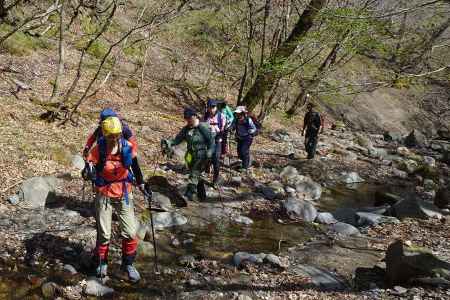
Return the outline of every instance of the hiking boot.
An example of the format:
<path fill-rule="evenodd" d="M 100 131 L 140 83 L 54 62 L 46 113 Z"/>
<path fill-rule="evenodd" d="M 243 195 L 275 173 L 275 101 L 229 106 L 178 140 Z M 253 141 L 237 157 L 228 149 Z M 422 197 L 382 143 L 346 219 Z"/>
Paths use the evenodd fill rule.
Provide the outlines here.
<path fill-rule="evenodd" d="M 107 270 L 108 266 L 107 263 L 103 262 L 101 263 L 100 263 L 96 269 L 96 277 L 101 278 L 105 278 L 107 275 Z"/>
<path fill-rule="evenodd" d="M 137 283 L 141 278 L 139 273 L 136 268 L 132 265 L 125 265 L 121 267 L 122 271 L 126 272 L 128 277 L 128 280 L 133 283 Z"/>

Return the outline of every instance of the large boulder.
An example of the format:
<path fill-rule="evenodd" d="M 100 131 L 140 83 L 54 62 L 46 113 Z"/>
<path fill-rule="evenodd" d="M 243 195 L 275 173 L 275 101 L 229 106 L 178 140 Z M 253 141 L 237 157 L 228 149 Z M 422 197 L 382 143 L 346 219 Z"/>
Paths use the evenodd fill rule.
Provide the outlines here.
<path fill-rule="evenodd" d="M 152 201 L 158 205 L 161 208 L 167 211 L 169 211 L 173 210 L 173 207 L 170 199 L 166 196 L 158 192 L 153 192 L 152 197 Z"/>
<path fill-rule="evenodd" d="M 33 209 L 45 207 L 46 203 L 47 203 L 55 199 L 55 191 L 58 181 L 56 177 L 49 176 L 47 177 L 34 177 L 30 178 L 23 182 L 20 188 L 19 193 L 19 198 L 23 203 L 25 207 Z"/>
<path fill-rule="evenodd" d="M 413 130 L 412 130 L 410 134 L 405 138 L 405 142 L 404 142 L 407 147 L 417 147 L 424 148 L 428 146 L 428 142 L 427 139 L 424 134 L 419 131 L 415 129 Z"/>
<path fill-rule="evenodd" d="M 420 219 L 437 218 L 441 218 L 442 215 L 438 207 L 431 203 L 418 199 L 405 199 L 398 202 L 392 206 L 390 211 L 391 215 L 400 219 L 407 218 L 416 218 Z"/>
<path fill-rule="evenodd" d="M 295 189 L 298 195 L 302 197 L 306 200 L 316 200 L 320 199 L 322 193 L 322 189 L 321 185 L 312 180 L 311 178 L 303 176 L 299 176 L 297 177 L 302 177 L 300 181 L 299 179 L 295 185 Z"/>
<path fill-rule="evenodd" d="M 283 202 L 283 206 L 288 216 L 293 219 L 301 219 L 307 222 L 312 222 L 316 219 L 317 215 L 317 210 L 312 203 L 307 201 L 294 198 L 291 197 L 284 201 Z"/>
<path fill-rule="evenodd" d="M 340 222 L 330 225 L 330 229 L 340 235 L 345 236 L 355 236 L 360 235 L 360 234 L 359 230 L 355 227 L 349 224 L 341 222 Z"/>
<path fill-rule="evenodd" d="M 178 213 L 174 212 L 162 212 L 158 213 L 155 213 L 154 216 L 153 220 L 155 229 L 161 229 L 176 226 L 180 226 L 186 224 L 187 222 L 188 221 L 186 217 Z M 149 224 L 146 225 L 149 226 Z"/>
<path fill-rule="evenodd" d="M 357 215 L 358 220 L 357 221 L 357 225 L 360 227 L 370 226 L 374 226 L 385 223 L 390 223 L 397 224 L 401 222 L 396 218 L 394 217 L 384 216 L 379 214 L 367 212 L 358 212 Z"/>
<path fill-rule="evenodd" d="M 354 172 L 344 172 L 342 173 L 340 178 L 342 183 L 346 184 L 361 183 L 365 181 L 364 179 L 360 177 L 358 173 Z"/>
<path fill-rule="evenodd" d="M 434 199 L 434 203 L 437 207 L 442 209 L 447 208 L 450 204 L 450 192 L 449 188 L 442 188 L 438 190 Z"/>
<path fill-rule="evenodd" d="M 357 211 L 352 208 L 348 208 L 343 207 L 336 209 L 332 214 L 333 216 L 337 221 L 353 225 L 353 226 L 357 226 Z"/>
<path fill-rule="evenodd" d="M 403 137 L 401 133 L 399 132 L 393 132 L 386 131 L 383 135 L 384 140 L 390 142 L 395 142 L 402 143 L 403 141 Z"/>
<path fill-rule="evenodd" d="M 299 173 L 297 169 L 291 166 L 286 166 L 282 171 L 280 174 L 281 180 L 282 178 L 283 183 L 287 184 L 291 182 Z"/>
<path fill-rule="evenodd" d="M 338 222 L 331 213 L 325 212 L 321 212 L 320 214 L 319 212 L 316 218 L 315 222 L 322 224 L 327 224 L 325 225 L 333 224 Z"/>
<path fill-rule="evenodd" d="M 288 142 L 292 141 L 292 139 L 288 131 L 284 129 L 276 129 L 271 135 L 271 137 L 274 141 L 279 142 Z"/>
<path fill-rule="evenodd" d="M 426 249 L 411 247 L 406 246 L 400 239 L 390 245 L 386 253 L 386 278 L 388 283 L 392 285 L 408 283 L 412 280 L 427 277 L 440 277 L 450 281 L 450 264 L 439 259 Z"/>
<path fill-rule="evenodd" d="M 104 285 L 103 284 L 100 279 L 96 278 L 91 278 L 87 280 L 86 285 L 84 289 L 85 294 L 91 296 L 102 297 L 106 295 L 110 294 L 114 292 L 114 289 L 108 287 Z"/>

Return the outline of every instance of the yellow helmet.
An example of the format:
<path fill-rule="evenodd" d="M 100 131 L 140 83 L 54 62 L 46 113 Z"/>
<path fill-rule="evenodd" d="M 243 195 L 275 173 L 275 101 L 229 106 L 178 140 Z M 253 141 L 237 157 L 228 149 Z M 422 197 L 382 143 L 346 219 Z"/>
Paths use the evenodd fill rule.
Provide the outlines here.
<path fill-rule="evenodd" d="M 122 125 L 120 119 L 117 117 L 108 117 L 108 118 L 103 121 L 102 121 L 101 125 L 103 134 L 105 136 L 117 135 L 122 133 Z"/>

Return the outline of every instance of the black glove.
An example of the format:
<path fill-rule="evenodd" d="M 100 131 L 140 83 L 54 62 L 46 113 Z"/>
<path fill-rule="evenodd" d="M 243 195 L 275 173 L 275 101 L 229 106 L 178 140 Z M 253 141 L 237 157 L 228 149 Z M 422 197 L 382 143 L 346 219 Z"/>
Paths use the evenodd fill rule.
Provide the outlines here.
<path fill-rule="evenodd" d="M 152 200 L 153 193 L 151 188 L 149 184 L 147 183 L 144 185 L 143 192 L 147 201 L 149 202 L 153 201 Z"/>
<path fill-rule="evenodd" d="M 173 151 L 169 141 L 165 139 L 162 139 L 161 141 L 161 145 L 162 153 L 170 159 L 173 155 Z"/>
<path fill-rule="evenodd" d="M 90 163 L 87 162 L 86 161 L 85 166 L 81 173 L 82 177 L 85 181 L 94 181 L 96 178 L 96 174 L 94 166 Z"/>

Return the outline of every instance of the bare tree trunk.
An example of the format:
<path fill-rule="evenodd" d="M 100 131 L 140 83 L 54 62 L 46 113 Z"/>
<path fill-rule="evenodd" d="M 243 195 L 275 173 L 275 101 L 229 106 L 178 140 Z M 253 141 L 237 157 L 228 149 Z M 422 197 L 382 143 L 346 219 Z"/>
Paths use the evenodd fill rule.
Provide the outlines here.
<path fill-rule="evenodd" d="M 64 71 L 64 46 L 63 42 L 64 30 L 63 24 L 64 12 L 64 0 L 61 0 L 60 14 L 59 27 L 59 57 L 58 68 L 53 87 L 52 93 L 50 98 L 50 102 L 52 102 L 56 96 L 59 90 L 59 88 L 60 80 Z"/>
<path fill-rule="evenodd" d="M 263 28 L 262 39 L 261 52 L 260 63 L 260 67 L 262 67 L 264 61 L 265 51 L 266 32 L 267 20 L 269 16 L 270 10 L 270 0 L 266 0 L 265 2 L 264 13 Z"/>
<path fill-rule="evenodd" d="M 299 42 L 313 26 L 313 21 L 326 2 L 325 0 L 311 0 L 309 4 L 294 27 L 287 40 L 282 43 L 268 60 L 270 68 L 260 70 L 253 85 L 244 97 L 243 102 L 251 112 L 255 108 L 268 91 L 271 91 L 277 80 L 282 77 L 282 69 L 286 60 L 290 57 L 297 47 Z"/>
<path fill-rule="evenodd" d="M 301 105 L 300 104 L 305 102 L 306 98 L 306 95 L 308 91 L 317 87 L 322 79 L 323 75 L 330 67 L 336 60 L 337 54 L 339 50 L 341 45 L 340 43 L 336 43 L 326 58 L 319 67 L 315 75 L 311 81 L 309 81 L 296 98 L 290 108 L 286 112 L 287 115 L 290 116 L 294 115 L 298 110 Z M 348 35 L 349 31 L 348 33 L 345 35 Z"/>

